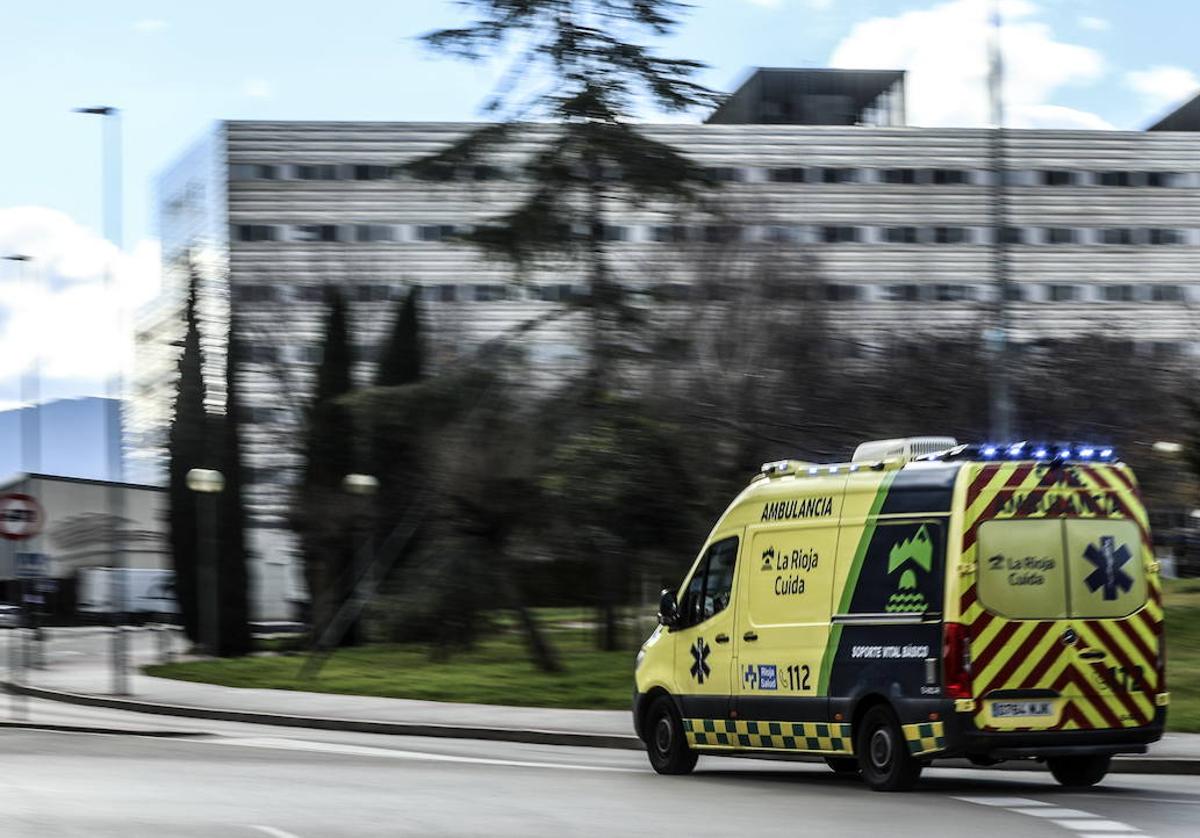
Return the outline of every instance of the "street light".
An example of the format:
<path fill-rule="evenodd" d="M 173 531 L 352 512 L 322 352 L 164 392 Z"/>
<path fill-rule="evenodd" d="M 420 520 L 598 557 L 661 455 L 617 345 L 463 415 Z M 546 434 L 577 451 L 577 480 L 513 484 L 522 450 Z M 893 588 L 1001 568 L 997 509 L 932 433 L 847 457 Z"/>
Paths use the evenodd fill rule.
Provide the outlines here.
<path fill-rule="evenodd" d="M 351 571 L 352 575 L 347 598 L 341 605 L 341 609 L 351 608 L 357 611 L 357 602 L 365 573 L 371 563 L 372 541 L 369 521 L 362 525 L 361 543 L 357 550 L 351 545 L 353 560 Z M 365 499 L 372 497 L 378 492 L 379 480 L 372 475 L 356 473 L 344 475 L 342 482 L 342 490 L 349 495 Z M 354 642 L 359 642 L 361 633 L 357 618 L 353 618 L 346 623 L 346 632 L 354 634 Z M 368 518 L 357 510 L 353 522 L 357 524 Z"/>
<path fill-rule="evenodd" d="M 1157 453 L 1168 455 L 1176 455 L 1182 452 L 1184 447 L 1180 442 L 1159 440 L 1154 442 L 1151 447 Z"/>
<path fill-rule="evenodd" d="M 115 630 L 113 634 L 112 655 L 113 694 L 128 695 L 127 658 L 124 633 L 125 581 L 125 558 L 120 523 L 124 516 L 124 491 L 111 484 L 123 481 L 123 440 L 118 438 L 116 457 L 112 453 L 111 440 L 115 431 L 120 434 L 119 421 L 114 424 L 110 410 L 105 410 L 105 450 L 109 458 L 106 478 L 111 482 L 107 491 L 109 512 L 112 523 L 110 529 L 110 548 L 114 570 L 112 578 L 113 599 L 118 605 L 114 610 Z M 102 182 L 102 210 L 104 234 L 119 250 L 122 246 L 121 147 L 120 110 L 112 106 L 76 107 L 72 112 L 102 117 L 104 127 L 101 150 Z M 122 405 L 123 379 L 120 359 L 117 368 L 108 379 L 106 393 L 109 404 L 119 411 Z M 106 297 L 117 301 L 116 327 L 119 335 L 123 326 L 118 295 L 115 291 L 111 266 L 106 266 L 104 283 Z"/>
<path fill-rule="evenodd" d="M 187 488 L 197 494 L 198 548 L 204 558 L 205 582 L 210 594 L 205 598 L 206 612 L 201 622 L 201 637 L 205 638 L 203 644 L 211 656 L 217 656 L 219 649 L 220 631 L 219 627 L 220 603 L 217 534 L 217 497 L 225 488 L 224 474 L 217 470 L 194 468 L 188 471 L 186 478 Z"/>

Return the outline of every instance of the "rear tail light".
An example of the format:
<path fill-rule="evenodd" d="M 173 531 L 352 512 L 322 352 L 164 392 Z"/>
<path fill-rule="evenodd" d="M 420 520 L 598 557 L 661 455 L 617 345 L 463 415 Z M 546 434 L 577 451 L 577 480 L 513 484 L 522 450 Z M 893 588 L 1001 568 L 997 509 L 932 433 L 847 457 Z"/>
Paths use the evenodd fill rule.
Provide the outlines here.
<path fill-rule="evenodd" d="M 967 627 L 958 623 L 946 622 L 944 626 L 943 643 L 944 695 L 949 698 L 963 699 L 972 698 L 970 645 Z"/>

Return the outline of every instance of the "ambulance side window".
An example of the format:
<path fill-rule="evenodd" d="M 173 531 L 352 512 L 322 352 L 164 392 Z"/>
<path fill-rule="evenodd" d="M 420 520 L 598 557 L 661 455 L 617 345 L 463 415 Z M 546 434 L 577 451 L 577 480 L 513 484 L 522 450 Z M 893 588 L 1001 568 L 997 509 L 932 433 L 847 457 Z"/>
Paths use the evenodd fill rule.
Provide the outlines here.
<path fill-rule="evenodd" d="M 738 537 L 731 537 L 710 545 L 703 558 L 696 568 L 687 588 L 680 609 L 683 627 L 695 625 L 712 617 L 724 610 L 730 604 L 738 546 Z"/>

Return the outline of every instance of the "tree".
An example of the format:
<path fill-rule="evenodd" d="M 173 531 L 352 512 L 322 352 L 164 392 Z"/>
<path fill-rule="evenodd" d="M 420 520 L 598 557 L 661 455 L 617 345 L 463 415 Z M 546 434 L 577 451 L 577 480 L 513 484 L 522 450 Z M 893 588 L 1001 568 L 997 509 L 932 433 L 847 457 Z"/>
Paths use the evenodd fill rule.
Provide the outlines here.
<path fill-rule="evenodd" d="M 485 107 L 502 120 L 471 132 L 439 152 L 409 165 L 414 174 L 440 178 L 462 166 L 482 164 L 534 136 L 537 146 L 522 165 L 526 190 L 512 209 L 477 229 L 468 237 L 487 250 L 510 259 L 520 270 L 543 258 L 579 258 L 583 262 L 588 292 L 575 302 L 589 312 L 588 398 L 597 401 L 611 384 L 614 362 L 623 345 L 619 331 L 639 318 L 607 257 L 608 219 L 614 205 L 670 207 L 696 202 L 698 189 L 705 181 L 703 170 L 668 145 L 647 137 L 631 123 L 642 103 L 672 113 L 714 103 L 716 95 L 691 79 L 702 66 L 698 62 L 658 57 L 651 47 L 620 38 L 623 33 L 659 38 L 674 31 L 681 4 L 667 0 L 471 0 L 465 4 L 478 10 L 478 18 L 464 27 L 431 32 L 423 39 L 434 49 L 471 60 L 504 53 L 515 42 L 519 52 L 506 79 Z M 531 81 L 544 91 L 522 99 L 520 81 Z M 533 120 L 549 121 L 556 127 L 540 133 L 528 123 Z"/>
<path fill-rule="evenodd" d="M 175 577 L 176 598 L 185 635 L 194 643 L 201 642 L 198 574 L 199 564 L 198 548 L 199 528 L 195 495 L 187 486 L 187 472 L 203 465 L 206 459 L 207 420 L 205 410 L 205 388 L 202 373 L 203 362 L 197 311 L 199 276 L 193 265 L 189 272 L 189 282 L 185 312 L 185 333 L 182 351 L 178 363 L 178 383 L 173 415 L 168 434 L 168 537 Z"/>
<path fill-rule="evenodd" d="M 344 513 L 348 508 L 341 482 L 346 475 L 355 471 L 355 440 L 351 414 L 339 399 L 352 390 L 350 345 L 345 302 L 337 291 L 331 288 L 327 292 L 328 307 L 322 355 L 309 414 L 305 446 L 305 466 L 292 525 L 299 535 L 312 611 L 311 619 L 314 642 L 320 640 L 352 588 L 355 550 L 354 534 L 347 531 Z M 357 642 L 356 631 L 347 631 L 344 642 Z"/>
<path fill-rule="evenodd" d="M 391 334 L 379 360 L 375 384 L 382 387 L 404 385 L 417 381 L 424 374 L 420 315 L 418 305 L 418 289 L 412 288 L 398 307 Z"/>
<path fill-rule="evenodd" d="M 240 386 L 236 375 L 242 358 L 242 343 L 238 336 L 236 307 L 231 307 L 228 326 L 226 377 L 226 412 L 217 422 L 219 437 L 216 441 L 220 455 L 220 468 L 225 478 L 225 488 L 219 499 L 219 558 L 220 624 L 218 654 L 222 656 L 239 656 L 250 652 L 253 645 L 249 622 L 249 579 L 247 570 L 248 554 L 245 533 L 246 520 L 243 493 L 244 482 L 242 464 L 240 430 Z"/>

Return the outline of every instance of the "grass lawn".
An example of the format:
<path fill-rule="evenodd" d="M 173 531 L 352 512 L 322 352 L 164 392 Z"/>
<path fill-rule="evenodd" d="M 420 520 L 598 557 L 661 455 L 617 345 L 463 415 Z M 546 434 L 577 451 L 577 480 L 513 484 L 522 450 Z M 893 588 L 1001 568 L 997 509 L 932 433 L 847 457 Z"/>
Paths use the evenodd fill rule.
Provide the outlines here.
<path fill-rule="evenodd" d="M 549 629 L 567 671 L 554 676 L 539 672 L 528 662 L 520 639 L 509 632 L 498 633 L 471 652 L 461 652 L 442 664 L 431 661 L 427 647 L 407 645 L 378 645 L 340 651 L 328 661 L 317 680 L 301 683 L 297 676 L 304 659 L 302 655 L 268 655 L 220 661 L 200 661 L 147 667 L 147 674 L 240 687 L 285 689 L 491 704 L 604 709 L 629 709 L 633 679 L 633 651 L 603 653 L 592 648 L 587 630 Z M 1171 730 L 1200 732 L 1200 580 L 1168 580 L 1165 602 L 1168 639 L 1168 687 L 1172 699 L 1167 722 Z M 579 611 L 562 610 L 542 617 L 550 622 L 579 619 Z"/>

